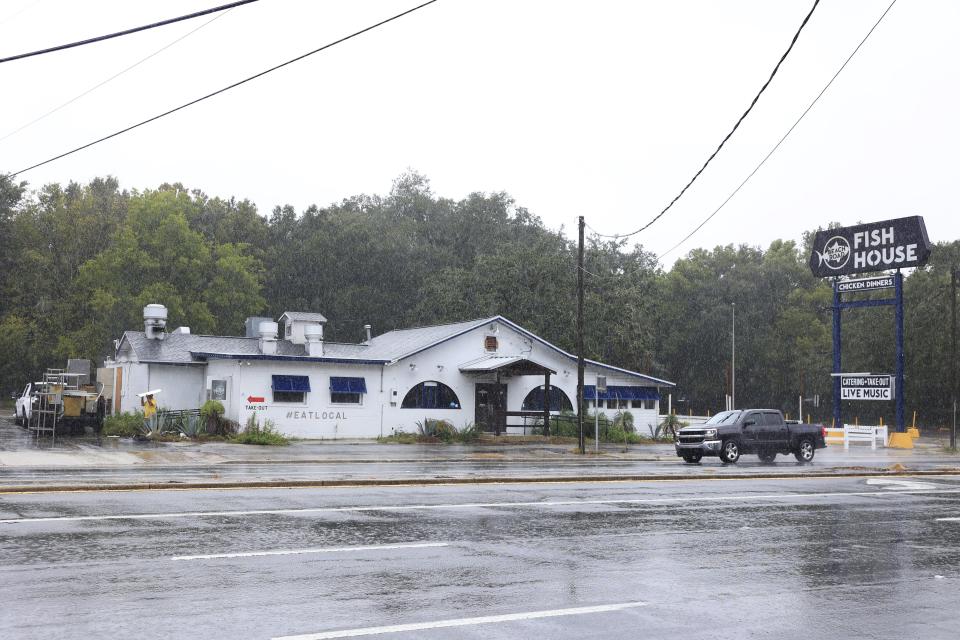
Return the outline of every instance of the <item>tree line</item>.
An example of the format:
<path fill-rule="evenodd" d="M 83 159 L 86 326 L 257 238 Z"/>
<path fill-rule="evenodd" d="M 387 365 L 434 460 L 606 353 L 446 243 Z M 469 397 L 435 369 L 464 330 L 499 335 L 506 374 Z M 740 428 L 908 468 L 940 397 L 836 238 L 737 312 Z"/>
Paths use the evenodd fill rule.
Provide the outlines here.
<path fill-rule="evenodd" d="M 142 306 L 155 301 L 168 307 L 170 326 L 187 325 L 196 334 L 242 335 L 246 316 L 277 316 L 285 310 L 316 310 L 328 317 L 327 340 L 362 341 L 364 324 L 373 324 L 374 332 L 502 314 L 571 352 L 576 346 L 577 245 L 562 229 L 552 229 L 505 193 L 474 193 L 458 201 L 434 194 L 426 177 L 411 171 L 398 178 L 387 195 L 358 195 L 324 207 L 277 207 L 263 216 L 251 201 L 214 197 L 176 183 L 140 191 L 123 189 L 114 177 L 36 188 L 0 175 L 0 389 L 7 395 L 70 357 L 109 358 L 121 332 L 142 327 Z M 776 239 L 765 248 L 745 245 L 693 250 L 666 271 L 644 247 L 589 236 L 585 249 L 585 356 L 674 381 L 673 404 L 682 413 L 721 410 L 732 382 L 730 366 L 732 305 L 736 304 L 736 404 L 771 407 L 796 415 L 798 396 L 821 396 L 820 408 L 807 407 L 815 418 L 831 420 L 831 286 L 810 273 L 807 263 L 815 228 L 799 241 Z M 960 241 L 936 243 L 929 265 L 906 276 L 906 407 L 925 425 L 946 424 L 950 415 L 949 267 L 960 262 Z M 889 308 L 866 308 L 844 312 L 844 369 L 892 373 L 894 365 L 893 314 Z M 865 402 L 844 407 L 845 417 L 893 421 L 893 403 Z"/>

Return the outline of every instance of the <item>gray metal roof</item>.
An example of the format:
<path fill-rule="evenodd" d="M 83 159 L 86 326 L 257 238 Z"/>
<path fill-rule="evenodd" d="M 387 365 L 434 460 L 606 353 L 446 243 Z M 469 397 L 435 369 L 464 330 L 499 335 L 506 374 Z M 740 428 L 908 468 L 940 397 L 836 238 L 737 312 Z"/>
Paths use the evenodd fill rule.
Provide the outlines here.
<path fill-rule="evenodd" d="M 129 343 L 137 359 L 143 362 L 162 362 L 187 364 L 197 361 L 190 352 L 205 352 L 250 355 L 259 354 L 259 338 L 212 336 L 173 333 L 167 334 L 163 340 L 148 339 L 143 332 L 127 331 L 122 338 Z M 277 353 L 281 355 L 306 355 L 303 346 L 284 341 L 277 340 Z"/>
<path fill-rule="evenodd" d="M 470 330 L 491 320 L 487 318 L 455 323 L 391 331 L 372 338 L 367 344 L 369 349 L 364 356 L 394 361 Z"/>
<path fill-rule="evenodd" d="M 391 363 L 419 352 L 491 322 L 501 322 L 572 360 L 576 357 L 501 316 L 495 316 L 463 322 L 391 331 L 372 338 L 369 342 L 360 344 L 324 342 L 324 356 L 317 358 L 307 358 L 304 346 L 284 340 L 277 340 L 277 359 L 301 358 L 311 361 L 334 360 L 340 362 L 356 361 L 360 363 Z M 227 358 L 248 356 L 266 360 L 272 357 L 261 354 L 258 338 L 180 334 L 167 334 L 164 340 L 148 340 L 142 332 L 127 331 L 123 339 L 129 343 L 137 359 L 144 362 L 193 363 L 218 356 Z M 587 364 L 646 380 L 660 386 L 676 386 L 672 382 L 587 359 Z M 296 312 L 284 312 L 285 317 L 294 314 L 322 318 L 320 314 L 300 314 Z"/>
<path fill-rule="evenodd" d="M 317 322 L 326 324 L 327 320 L 322 314 L 313 312 L 285 311 L 280 317 L 281 321 L 285 317 L 292 321 Z"/>

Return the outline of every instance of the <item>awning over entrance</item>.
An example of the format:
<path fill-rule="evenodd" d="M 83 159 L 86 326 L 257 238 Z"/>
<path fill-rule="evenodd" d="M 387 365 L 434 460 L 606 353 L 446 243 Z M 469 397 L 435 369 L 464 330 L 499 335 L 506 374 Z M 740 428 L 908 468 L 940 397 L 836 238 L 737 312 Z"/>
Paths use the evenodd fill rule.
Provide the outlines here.
<path fill-rule="evenodd" d="M 506 393 L 507 385 L 501 383 L 501 377 L 532 375 L 544 376 L 544 389 L 550 389 L 550 375 L 557 373 L 550 368 L 522 356 L 516 356 L 488 356 L 474 362 L 462 365 L 458 368 L 462 373 L 480 376 L 494 374 L 496 383 L 477 383 L 476 424 L 487 430 L 493 430 L 497 435 L 506 430 L 508 417 L 538 418 L 542 419 L 543 435 L 550 435 L 550 401 L 540 404 L 544 409 L 537 411 L 507 411 Z"/>
<path fill-rule="evenodd" d="M 554 370 L 533 361 L 523 356 L 491 356 L 469 364 L 462 365 L 458 368 L 463 373 L 481 374 L 486 373 L 499 373 L 513 375 L 541 375 L 556 374 Z"/>

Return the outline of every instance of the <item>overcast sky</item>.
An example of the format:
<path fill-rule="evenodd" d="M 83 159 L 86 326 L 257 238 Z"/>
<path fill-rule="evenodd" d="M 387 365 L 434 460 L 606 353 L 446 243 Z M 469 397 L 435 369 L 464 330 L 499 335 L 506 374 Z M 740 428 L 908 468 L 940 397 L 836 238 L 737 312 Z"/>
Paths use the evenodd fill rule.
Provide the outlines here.
<path fill-rule="evenodd" d="M 442 0 L 403 19 L 150 125 L 19 176 L 34 186 L 114 174 L 125 188 L 145 189 L 176 180 L 214 196 L 248 198 L 266 215 L 275 205 L 325 205 L 358 193 L 387 193 L 395 176 L 412 167 L 430 178 L 435 193 L 458 199 L 473 191 L 505 191 L 551 226 L 574 236 L 578 214 L 601 233 L 630 232 L 652 218 L 683 187 L 747 106 L 792 38 L 813 0 L 650 1 Z M 957 196 L 960 96 L 958 78 L 960 3 L 953 0 L 900 0 L 830 90 L 761 171 L 702 231 L 664 260 L 667 266 L 693 248 L 743 242 L 766 247 L 773 238 L 800 239 L 802 232 L 835 220 L 845 224 L 920 214 L 933 242 L 960 238 Z M 0 171 L 11 173 L 327 43 L 417 4 L 415 0 L 262 0 L 226 13 L 125 74 L 57 112 L 0 142 Z M 668 214 L 635 240 L 660 255 L 718 206 L 789 128 L 886 8 L 890 0 L 823 0 L 783 67 L 753 112 L 699 180 Z M 205 17 L 110 41 L 0 65 L 0 138 L 211 20 Z M 0 57 L 67 42 L 211 7 L 227 0 L 168 0 L 148 3 L 119 0 L 0 0 Z"/>

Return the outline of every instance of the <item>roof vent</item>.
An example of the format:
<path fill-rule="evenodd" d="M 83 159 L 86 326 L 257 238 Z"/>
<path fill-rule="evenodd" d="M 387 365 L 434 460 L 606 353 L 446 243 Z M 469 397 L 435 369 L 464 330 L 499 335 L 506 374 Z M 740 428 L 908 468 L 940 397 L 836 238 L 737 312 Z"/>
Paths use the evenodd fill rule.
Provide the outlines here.
<path fill-rule="evenodd" d="M 295 344 L 306 344 L 306 338 L 304 333 L 305 327 L 312 324 L 323 325 L 327 320 L 322 314 L 309 312 L 286 311 L 280 316 L 279 321 L 285 324 L 284 338 L 289 341 Z"/>
<path fill-rule="evenodd" d="M 322 356 L 324 351 L 323 338 L 323 324 L 305 324 L 303 328 L 305 343 L 305 349 L 308 356 L 317 357 Z"/>
<path fill-rule="evenodd" d="M 273 321 L 273 317 L 267 317 L 253 316 L 251 317 L 247 317 L 245 321 L 245 337 L 250 338 L 259 338 L 259 324 L 262 322 L 268 322 Z"/>
<path fill-rule="evenodd" d="M 180 326 L 170 333 L 175 334 L 190 335 L 191 331 L 189 327 Z"/>
<path fill-rule="evenodd" d="M 277 351 L 277 338 L 279 327 L 277 323 L 272 321 L 264 321 L 259 323 L 258 329 L 259 335 L 259 345 L 261 353 L 267 355 L 274 355 Z"/>
<path fill-rule="evenodd" d="M 144 307 L 143 314 L 144 319 L 145 335 L 147 339 L 163 340 L 165 334 L 165 330 L 168 313 L 165 306 L 158 304 L 149 304 Z"/>

